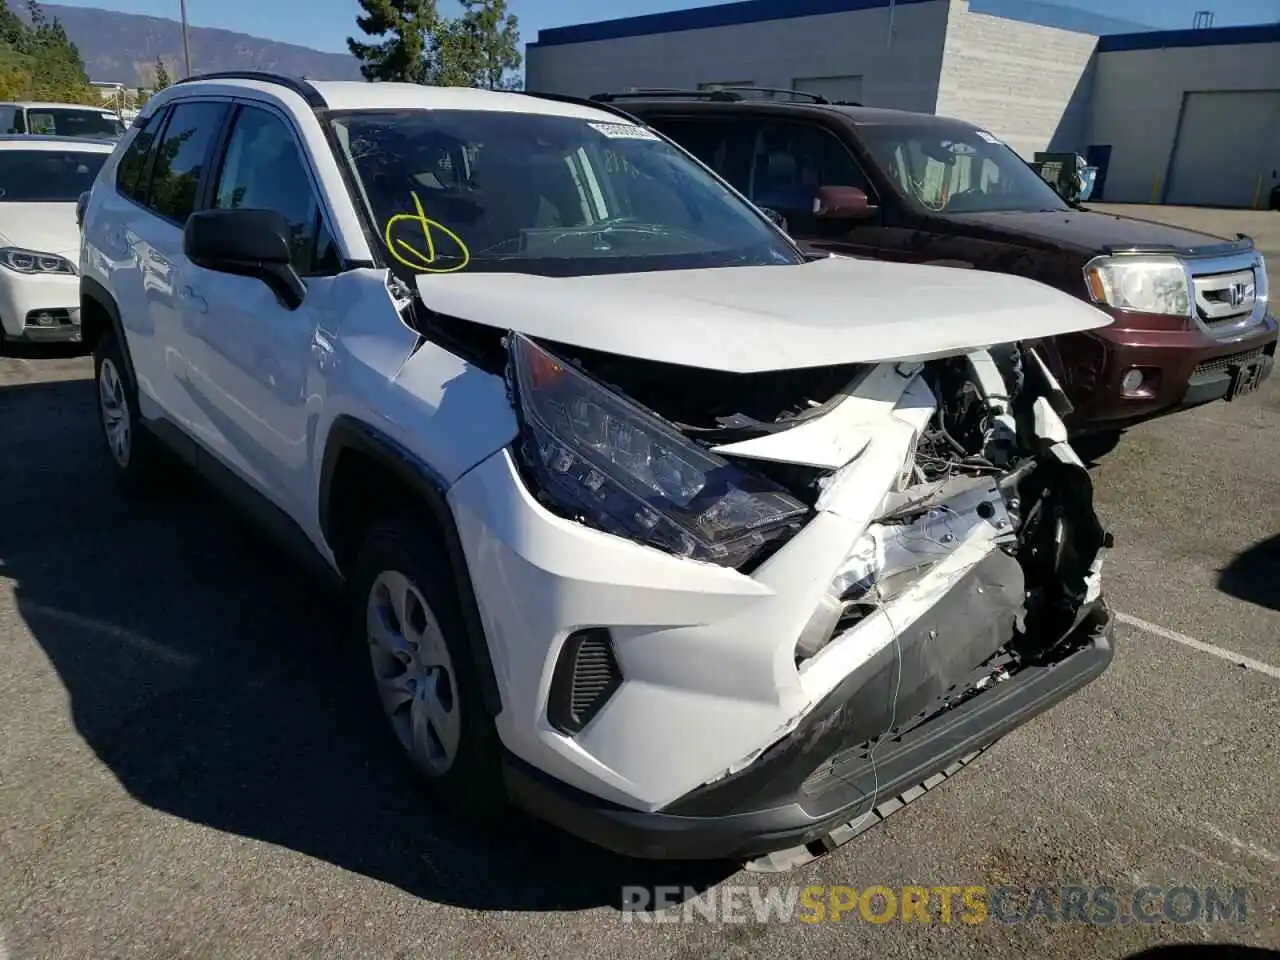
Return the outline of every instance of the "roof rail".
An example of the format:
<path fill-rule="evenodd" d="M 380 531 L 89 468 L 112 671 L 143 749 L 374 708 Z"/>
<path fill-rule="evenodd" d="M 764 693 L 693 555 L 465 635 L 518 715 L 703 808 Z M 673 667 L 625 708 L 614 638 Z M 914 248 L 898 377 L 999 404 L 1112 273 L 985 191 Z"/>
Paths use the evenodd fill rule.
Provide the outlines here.
<path fill-rule="evenodd" d="M 827 104 L 831 102 L 825 97 L 816 93 L 785 88 L 761 87 L 751 86 L 724 85 L 726 86 L 718 86 L 712 89 L 737 93 L 746 92 L 756 92 L 773 96 L 779 94 L 785 94 L 792 97 L 807 99 L 811 102 L 819 104 Z"/>
<path fill-rule="evenodd" d="M 832 101 L 819 94 L 783 88 L 727 85 L 695 90 L 672 88 L 641 88 L 624 92 L 595 94 L 591 99 L 601 103 L 627 99 L 687 98 L 727 102 L 738 102 L 747 99 L 747 94 L 761 95 L 761 99 L 773 99 L 780 94 L 818 104 L 828 104 Z"/>
<path fill-rule="evenodd" d="M 616 93 L 605 92 L 593 95 L 589 99 L 599 105 L 619 100 L 632 99 L 680 98 L 702 99 L 735 102 L 743 99 L 735 90 L 693 90 L 670 88 L 648 88 Z"/>
<path fill-rule="evenodd" d="M 267 71 L 237 70 L 196 75 L 177 80 L 174 85 L 185 83 L 224 80 L 247 80 L 280 85 L 299 95 L 314 109 L 326 109 L 328 104 L 316 88 L 307 79 Z"/>
<path fill-rule="evenodd" d="M 534 91 L 523 90 L 515 92 L 532 97 L 564 103 L 586 106 L 605 111 L 638 124 L 645 126 L 644 122 L 621 108 L 610 105 L 607 101 L 599 101 L 595 97 L 585 98 L 569 95 Z"/>

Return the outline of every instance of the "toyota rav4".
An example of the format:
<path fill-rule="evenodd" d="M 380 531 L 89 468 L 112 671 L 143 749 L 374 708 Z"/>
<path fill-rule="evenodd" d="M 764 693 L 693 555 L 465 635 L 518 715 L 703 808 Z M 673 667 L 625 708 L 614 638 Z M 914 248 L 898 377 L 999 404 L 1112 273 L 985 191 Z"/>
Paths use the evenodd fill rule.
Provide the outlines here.
<path fill-rule="evenodd" d="M 1110 318 L 1092 306 L 1027 278 L 805 254 L 757 208 L 670 140 L 607 106 L 564 98 L 388 83 L 315 83 L 244 73 L 181 81 L 150 100 L 97 179 L 84 208 L 82 328 L 92 346 L 106 448 L 126 488 L 145 490 L 169 454 L 178 453 L 341 583 L 353 606 L 352 641 L 367 648 L 371 691 L 408 757 L 442 799 L 473 814 L 513 804 L 620 853 L 656 858 L 742 858 L 762 868 L 792 866 L 841 842 L 954 773 L 995 740 L 1099 676 L 1111 661 L 1111 617 L 1100 592 L 1100 564 L 1111 542 L 1095 514 L 1089 476 L 1065 439 L 1066 400 L 1044 360 L 1022 341 L 1106 326 Z"/>

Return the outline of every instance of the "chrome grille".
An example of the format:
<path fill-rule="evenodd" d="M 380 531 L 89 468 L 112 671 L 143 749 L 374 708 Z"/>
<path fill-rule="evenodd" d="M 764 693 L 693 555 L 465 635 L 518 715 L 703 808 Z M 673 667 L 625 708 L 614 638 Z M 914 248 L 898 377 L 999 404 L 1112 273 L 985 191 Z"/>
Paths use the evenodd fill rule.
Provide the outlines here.
<path fill-rule="evenodd" d="M 1224 274 L 1194 277 L 1193 282 L 1196 306 L 1201 319 L 1210 326 L 1236 321 L 1252 314 L 1257 301 L 1257 291 L 1254 272 L 1251 268 Z"/>
<path fill-rule="evenodd" d="M 1192 258 L 1186 261 L 1189 269 L 1195 321 L 1204 332 L 1217 339 L 1227 341 L 1239 337 L 1263 322 L 1268 310 L 1267 276 L 1261 255 L 1249 248 L 1234 254 L 1210 258 Z"/>

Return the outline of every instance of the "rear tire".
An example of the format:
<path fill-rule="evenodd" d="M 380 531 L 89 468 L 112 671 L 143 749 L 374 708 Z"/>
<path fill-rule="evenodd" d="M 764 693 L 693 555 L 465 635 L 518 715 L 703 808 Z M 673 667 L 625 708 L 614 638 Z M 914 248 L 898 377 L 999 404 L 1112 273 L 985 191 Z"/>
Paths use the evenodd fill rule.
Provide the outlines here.
<path fill-rule="evenodd" d="M 403 515 L 377 524 L 367 535 L 360 550 L 351 582 L 353 631 L 366 650 L 365 669 L 372 669 L 372 694 L 399 745 L 434 797 L 455 813 L 488 820 L 507 807 L 500 766 L 501 748 L 497 733 L 485 707 L 450 563 L 439 537 L 413 515 Z"/>
<path fill-rule="evenodd" d="M 98 340 L 93 352 L 99 416 L 109 462 L 124 490 L 131 495 L 150 494 L 158 489 L 164 466 L 163 453 L 154 437 L 142 426 L 136 392 L 116 336 L 113 332 L 108 332 Z"/>

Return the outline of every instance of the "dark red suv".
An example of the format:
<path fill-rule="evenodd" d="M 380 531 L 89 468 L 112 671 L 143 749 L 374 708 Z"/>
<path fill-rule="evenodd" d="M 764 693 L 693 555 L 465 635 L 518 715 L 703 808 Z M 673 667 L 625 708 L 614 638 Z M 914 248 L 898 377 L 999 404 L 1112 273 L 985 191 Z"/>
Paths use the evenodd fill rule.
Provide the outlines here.
<path fill-rule="evenodd" d="M 1268 306 L 1266 266 L 1250 238 L 1226 239 L 1155 223 L 1097 213 L 1066 202 L 999 138 L 968 123 L 922 114 L 829 103 L 818 98 L 763 99 L 758 91 L 666 92 L 596 96 L 617 105 L 682 145 L 782 223 L 806 247 L 848 255 L 1017 273 L 1091 301 L 1116 318 L 1109 328 L 1058 338 L 1046 347 L 1075 409 L 1069 421 L 1075 434 L 1111 430 L 1209 401 L 1231 400 L 1253 390 L 1272 372 L 1277 344 L 1277 323 Z"/>

